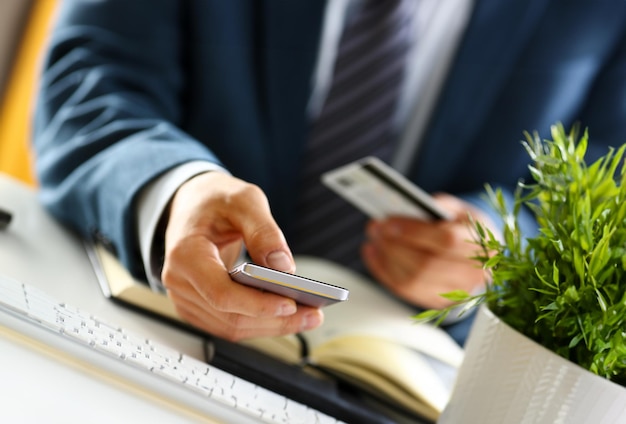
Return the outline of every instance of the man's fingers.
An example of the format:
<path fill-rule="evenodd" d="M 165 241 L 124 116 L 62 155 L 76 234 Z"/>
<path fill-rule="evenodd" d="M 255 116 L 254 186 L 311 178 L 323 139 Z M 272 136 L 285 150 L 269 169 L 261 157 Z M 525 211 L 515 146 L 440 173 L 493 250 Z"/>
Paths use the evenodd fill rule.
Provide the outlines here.
<path fill-rule="evenodd" d="M 373 276 L 392 292 L 404 299 L 418 306 L 429 308 L 441 308 L 452 303 L 440 295 L 456 289 L 460 289 L 470 292 L 483 285 L 485 280 L 484 272 L 477 262 L 470 259 L 459 259 L 435 255 L 428 251 L 421 250 L 411 250 L 390 244 L 382 244 L 367 243 L 362 250 L 365 262 Z"/>
<path fill-rule="evenodd" d="M 191 254 L 183 264 L 173 261 L 168 262 L 163 272 L 163 280 L 167 289 L 177 296 L 218 311 L 241 314 L 256 317 L 263 317 L 284 316 L 292 314 L 296 311 L 295 301 L 284 297 L 250 288 L 233 281 L 221 264 L 210 258 L 197 257 Z M 196 264 L 191 267 L 190 263 Z"/>
<path fill-rule="evenodd" d="M 218 336 L 233 339 L 289 334 L 313 328 L 321 324 L 323 317 L 321 310 L 299 306 L 291 299 L 245 286 L 231 280 L 228 272 L 238 254 L 241 241 L 245 243 L 248 252 L 254 261 L 260 264 L 292 273 L 296 267 L 282 232 L 272 217 L 267 199 L 261 188 L 220 172 L 210 172 L 194 177 L 181 186 L 172 200 L 166 232 L 165 256 L 162 279 L 180 315 L 191 324 Z"/>
<path fill-rule="evenodd" d="M 246 199 L 244 207 L 237 212 L 243 215 L 236 221 L 243 235 L 248 252 L 254 262 L 261 265 L 291 273 L 295 271 L 295 263 L 284 236 L 272 216 L 267 199 L 263 193 L 257 186 L 250 185 L 245 195 Z"/>
<path fill-rule="evenodd" d="M 403 217 L 393 217 L 382 221 L 372 221 L 368 223 L 367 231 L 368 237 L 378 243 L 382 240 L 386 240 L 390 243 L 403 245 L 413 249 L 428 250 L 441 255 L 459 258 L 474 256 L 478 248 L 473 240 L 474 236 L 468 219 L 451 221 L 429 222 Z"/>
<path fill-rule="evenodd" d="M 226 241 L 230 242 L 233 235 L 237 234 L 243 238 L 247 250 L 253 261 L 261 265 L 287 272 L 295 272 L 295 265 L 292 255 L 281 230 L 273 218 L 267 197 L 259 187 L 227 175 L 216 173 L 218 175 L 211 176 L 212 184 L 219 184 L 220 189 L 210 200 L 212 213 L 206 224 L 211 231 L 206 236 L 219 245 Z"/>
<path fill-rule="evenodd" d="M 315 328 L 323 323 L 323 315 L 322 310 L 301 306 L 296 313 L 286 317 L 276 317 L 262 318 L 226 312 L 217 311 L 203 307 L 193 300 L 186 297 L 179 297 L 172 291 L 171 296 L 177 307 L 177 311 L 183 320 L 201 329 L 217 336 L 230 340 L 240 340 L 252 337 L 264 337 L 277 336 L 305 331 Z"/>

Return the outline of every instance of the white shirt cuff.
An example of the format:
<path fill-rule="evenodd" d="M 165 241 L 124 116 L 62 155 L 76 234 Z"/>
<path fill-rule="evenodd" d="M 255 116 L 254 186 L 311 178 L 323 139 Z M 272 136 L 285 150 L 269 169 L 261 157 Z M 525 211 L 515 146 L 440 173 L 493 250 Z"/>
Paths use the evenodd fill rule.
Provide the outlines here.
<path fill-rule="evenodd" d="M 156 258 L 152 255 L 156 228 L 165 209 L 176 191 L 184 182 L 197 175 L 205 172 L 214 171 L 229 172 L 220 166 L 213 163 L 202 161 L 193 161 L 179 166 L 165 173 L 153 181 L 143 189 L 138 198 L 137 205 L 136 224 L 141 256 L 148 282 L 153 291 L 166 292 L 161 277 L 162 258 Z"/>

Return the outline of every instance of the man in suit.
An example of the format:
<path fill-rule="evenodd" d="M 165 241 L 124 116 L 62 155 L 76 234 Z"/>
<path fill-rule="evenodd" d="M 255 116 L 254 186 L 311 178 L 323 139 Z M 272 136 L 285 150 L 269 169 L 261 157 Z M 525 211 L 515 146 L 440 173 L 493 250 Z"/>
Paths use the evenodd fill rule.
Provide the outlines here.
<path fill-rule="evenodd" d="M 324 316 L 320 310 L 298 306 L 288 299 L 233 284 L 227 273 L 244 245 L 255 263 L 293 272 L 292 241 L 299 181 L 312 128 L 328 100 L 334 60 L 342 31 L 365 0 L 132 0 L 67 0 L 62 3 L 47 55 L 37 107 L 35 142 L 42 200 L 54 215 L 86 236 L 108 244 L 135 275 L 147 278 L 154 290 L 167 290 L 184 318 L 206 330 L 231 339 L 296 332 L 319 326 Z M 427 191 L 436 192 L 438 201 L 456 216 L 452 222 L 437 223 L 398 218 L 369 223 L 360 230 L 368 236 L 358 253 L 371 277 L 417 308 L 444 306 L 439 294 L 454 289 L 479 290 L 485 278 L 470 258 L 475 247 L 469 241 L 468 213 L 498 231 L 481 196 L 485 182 L 511 193 L 519 178 L 528 178 L 528 159 L 519 142 L 525 129 L 548 138 L 550 125 L 560 121 L 567 127 L 578 121 L 590 129 L 592 158 L 626 140 L 626 2 L 615 0 L 511 0 L 503 3 L 486 0 L 409 0 L 416 29 L 394 113 L 392 164 Z M 533 231 L 533 219 L 523 216 L 526 231 Z"/>

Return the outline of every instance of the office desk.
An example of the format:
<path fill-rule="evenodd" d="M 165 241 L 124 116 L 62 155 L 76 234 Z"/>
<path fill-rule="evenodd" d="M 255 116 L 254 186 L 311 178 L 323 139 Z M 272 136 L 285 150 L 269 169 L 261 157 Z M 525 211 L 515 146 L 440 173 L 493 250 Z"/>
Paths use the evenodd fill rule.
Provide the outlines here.
<path fill-rule="evenodd" d="M 80 240 L 53 220 L 40 206 L 34 192 L 28 186 L 0 173 L 0 206 L 13 214 L 13 220 L 7 229 L 0 231 L 0 273 L 44 290 L 59 300 L 73 305 L 111 322 L 197 358 L 203 358 L 201 339 L 162 324 L 113 303 L 103 297 L 85 250 Z M 15 423 L 97 423 L 152 422 L 183 423 L 198 422 L 198 417 L 191 416 L 150 399 L 142 394 L 130 391 L 125 387 L 97 377 L 70 364 L 64 363 L 8 338 L 0 338 L 0 422 Z"/>

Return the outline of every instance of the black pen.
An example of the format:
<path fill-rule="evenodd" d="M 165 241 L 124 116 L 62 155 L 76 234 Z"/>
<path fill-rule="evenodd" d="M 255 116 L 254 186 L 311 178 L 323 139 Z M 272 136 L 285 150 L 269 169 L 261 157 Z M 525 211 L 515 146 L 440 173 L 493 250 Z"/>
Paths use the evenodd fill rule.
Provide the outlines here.
<path fill-rule="evenodd" d="M 12 214 L 9 212 L 5 210 L 0 208 L 0 230 L 7 228 L 10 223 L 12 219 Z"/>

